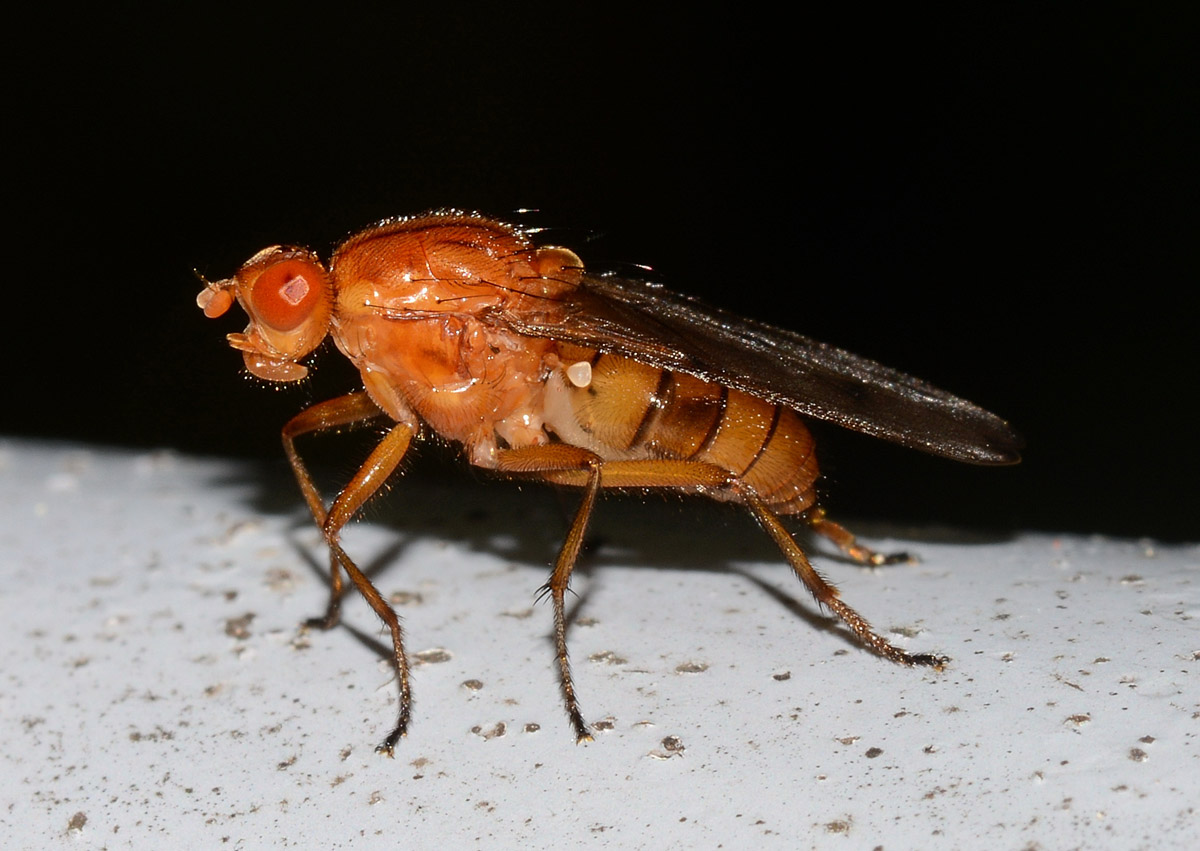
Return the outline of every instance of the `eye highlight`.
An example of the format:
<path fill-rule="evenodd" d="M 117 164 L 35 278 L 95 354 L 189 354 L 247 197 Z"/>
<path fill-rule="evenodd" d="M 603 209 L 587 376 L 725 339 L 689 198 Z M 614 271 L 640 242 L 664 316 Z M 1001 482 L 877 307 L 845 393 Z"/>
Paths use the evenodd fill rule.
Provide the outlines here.
<path fill-rule="evenodd" d="M 255 281 L 250 296 L 251 305 L 258 319 L 276 330 L 283 331 L 293 330 L 305 321 L 320 302 L 323 285 L 323 270 L 316 264 L 302 259 L 288 259 L 268 266 Z"/>

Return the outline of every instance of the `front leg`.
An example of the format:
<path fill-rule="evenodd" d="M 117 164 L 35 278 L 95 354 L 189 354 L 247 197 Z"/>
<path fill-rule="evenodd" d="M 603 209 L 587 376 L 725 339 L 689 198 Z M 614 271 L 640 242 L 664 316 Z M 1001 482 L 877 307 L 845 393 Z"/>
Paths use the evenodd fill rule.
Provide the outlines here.
<path fill-rule="evenodd" d="M 295 447 L 295 442 L 298 437 L 354 426 L 381 417 L 383 413 L 364 391 L 360 391 L 313 405 L 295 416 L 283 427 L 282 438 L 285 451 L 305 500 L 318 527 L 324 529 L 328 513 L 310 472 Z M 330 551 L 330 598 L 324 616 L 311 618 L 305 622 L 306 626 L 329 630 L 339 622 L 342 578 L 338 560 Z"/>
<path fill-rule="evenodd" d="M 406 734 L 411 715 L 411 693 L 408 662 L 404 651 L 401 625 L 394 610 L 341 547 L 339 537 L 343 527 L 379 489 L 398 466 L 411 444 L 416 429 L 408 423 L 397 423 L 376 446 L 348 484 L 342 489 L 327 511 L 311 476 L 295 449 L 294 440 L 297 435 L 353 424 L 380 416 L 381 412 L 364 393 L 357 393 L 317 405 L 294 418 L 284 429 L 284 444 L 303 493 L 313 515 L 321 529 L 331 554 L 331 594 L 325 618 L 316 620 L 317 625 L 328 628 L 337 622 L 342 584 L 341 571 L 345 571 L 355 586 L 390 631 L 393 645 L 393 665 L 397 673 L 399 688 L 399 709 L 396 726 L 376 751 L 392 756 L 398 739 Z"/>

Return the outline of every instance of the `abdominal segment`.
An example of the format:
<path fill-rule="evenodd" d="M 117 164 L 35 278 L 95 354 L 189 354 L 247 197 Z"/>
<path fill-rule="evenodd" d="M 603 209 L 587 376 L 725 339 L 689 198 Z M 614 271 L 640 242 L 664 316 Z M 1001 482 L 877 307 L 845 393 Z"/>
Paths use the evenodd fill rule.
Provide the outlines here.
<path fill-rule="evenodd" d="M 664 370 L 616 355 L 560 344 L 561 368 L 552 373 L 545 387 L 545 424 L 561 441 L 587 448 L 607 460 L 672 459 L 702 462 L 726 469 L 761 497 L 777 514 L 798 514 L 811 507 L 815 500 L 813 484 L 818 475 L 813 439 L 800 417 L 790 409 L 729 388 L 682 373 Z M 710 493 L 717 499 L 738 500 L 736 492 Z"/>

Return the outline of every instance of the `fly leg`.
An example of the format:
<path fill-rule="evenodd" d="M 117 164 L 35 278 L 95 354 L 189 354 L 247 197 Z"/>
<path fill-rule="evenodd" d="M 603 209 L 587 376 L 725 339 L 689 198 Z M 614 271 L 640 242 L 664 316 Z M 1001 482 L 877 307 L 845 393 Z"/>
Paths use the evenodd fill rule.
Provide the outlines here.
<path fill-rule="evenodd" d="M 863 617 L 840 599 L 837 589 L 818 574 L 798 545 L 769 506 L 742 481 L 721 467 L 701 462 L 665 459 L 606 461 L 588 450 L 564 444 L 501 451 L 497 459 L 498 472 L 531 476 L 553 483 L 584 488 L 584 498 L 556 563 L 548 588 L 554 602 L 556 650 L 564 699 L 578 742 L 592 740 L 576 701 L 567 655 L 563 598 L 599 488 L 660 488 L 700 493 L 724 491 L 735 494 L 775 542 L 795 572 L 819 603 L 834 612 L 864 644 L 880 655 L 899 664 L 929 666 L 941 670 L 949 661 L 946 657 L 928 654 L 910 654 L 880 637 Z M 870 564 L 870 551 L 857 545 L 849 532 L 820 516 L 816 529 L 839 542 L 846 541 Z"/>
<path fill-rule="evenodd" d="M 590 473 L 581 504 L 569 529 L 566 539 L 557 559 L 549 581 L 542 589 L 541 593 L 550 595 L 553 603 L 555 643 L 562 693 L 572 727 L 575 733 L 577 744 L 594 740 L 583 719 L 576 696 L 570 669 L 566 641 L 565 593 L 582 545 L 601 481 L 599 467 L 595 467 Z"/>
<path fill-rule="evenodd" d="M 775 542 L 799 578 L 812 594 L 816 601 L 836 614 L 855 634 L 861 641 L 878 654 L 898 664 L 929 666 L 941 671 L 949 661 L 948 657 L 928 654 L 911 654 L 891 644 L 875 632 L 867 621 L 852 608 L 841 600 L 837 588 L 827 581 L 813 568 L 806 555 L 780 521 L 760 497 L 747 489 L 741 492 L 740 497 L 759 523 Z M 841 527 L 829 521 L 823 521 L 839 530 L 853 542 L 853 537 Z"/>
<path fill-rule="evenodd" d="M 358 392 L 313 405 L 295 416 L 283 427 L 282 436 L 284 448 L 304 498 L 318 527 L 324 529 L 327 517 L 327 512 L 322 498 L 311 475 L 295 447 L 296 437 L 348 427 L 382 416 L 382 412 L 364 392 Z M 339 561 L 330 551 L 330 598 L 324 616 L 312 618 L 304 622 L 307 626 L 328 630 L 337 625 L 340 617 L 340 604 L 343 585 Z"/>
<path fill-rule="evenodd" d="M 587 526 L 601 485 L 603 462 L 599 456 L 589 451 L 563 444 L 552 444 L 546 446 L 504 451 L 498 456 L 498 468 L 503 472 L 531 474 L 549 478 L 558 473 L 567 473 L 583 479 L 584 495 L 556 561 L 549 581 L 541 590 L 540 594 L 549 594 L 553 603 L 555 644 L 561 691 L 577 744 L 594 740 L 583 718 L 573 684 L 566 641 L 565 593 L 585 537 Z"/>
<path fill-rule="evenodd" d="M 580 710 L 570 669 L 566 639 L 565 593 L 585 536 L 587 526 L 600 488 L 654 488 L 697 489 L 726 487 L 729 482 L 729 474 L 721 468 L 697 462 L 663 460 L 607 462 L 588 450 L 564 444 L 551 445 L 501 451 L 496 459 L 499 472 L 533 476 L 549 482 L 583 488 L 584 496 L 556 562 L 549 581 L 542 590 L 551 596 L 554 608 L 556 656 L 562 694 L 577 743 L 592 741 L 592 736 Z"/>
<path fill-rule="evenodd" d="M 411 715 L 411 693 L 408 662 L 404 651 L 401 625 L 394 610 L 341 547 L 339 539 L 341 529 L 378 490 L 395 470 L 410 446 L 416 429 L 406 423 L 398 423 L 387 433 L 327 510 L 309 472 L 294 448 L 294 438 L 300 435 L 353 424 L 380 416 L 381 412 L 365 393 L 355 393 L 319 404 L 298 415 L 285 426 L 283 437 L 285 448 L 307 503 L 324 536 L 331 554 L 331 596 L 325 617 L 313 620 L 317 626 L 328 628 L 337 623 L 342 585 L 340 571 L 344 571 L 375 612 L 390 630 L 393 648 L 393 664 L 397 673 L 399 688 L 399 708 L 396 726 L 376 751 L 391 757 L 398 739 L 406 734 Z"/>
<path fill-rule="evenodd" d="M 905 552 L 886 554 L 880 553 L 860 544 L 852 533 L 840 524 L 828 519 L 823 508 L 813 508 L 807 514 L 805 519 L 814 531 L 830 540 L 851 559 L 865 566 L 878 566 L 912 562 L 916 560 Z"/>

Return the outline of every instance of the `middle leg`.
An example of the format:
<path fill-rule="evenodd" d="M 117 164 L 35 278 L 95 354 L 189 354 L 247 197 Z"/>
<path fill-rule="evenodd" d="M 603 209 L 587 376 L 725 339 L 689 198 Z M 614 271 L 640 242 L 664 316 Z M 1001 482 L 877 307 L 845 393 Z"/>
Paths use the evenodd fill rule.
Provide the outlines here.
<path fill-rule="evenodd" d="M 566 638 L 565 594 L 585 536 L 588 523 L 600 488 L 661 488 L 698 490 L 727 488 L 731 480 L 727 471 L 713 465 L 694 462 L 666 460 L 628 461 L 605 461 L 598 455 L 585 449 L 564 444 L 551 445 L 501 451 L 496 468 L 503 473 L 526 475 L 554 483 L 582 487 L 584 495 L 544 591 L 551 597 L 554 609 L 556 657 L 563 699 L 578 743 L 592 741 L 592 736 L 583 718 L 576 695 L 569 663 Z"/>

